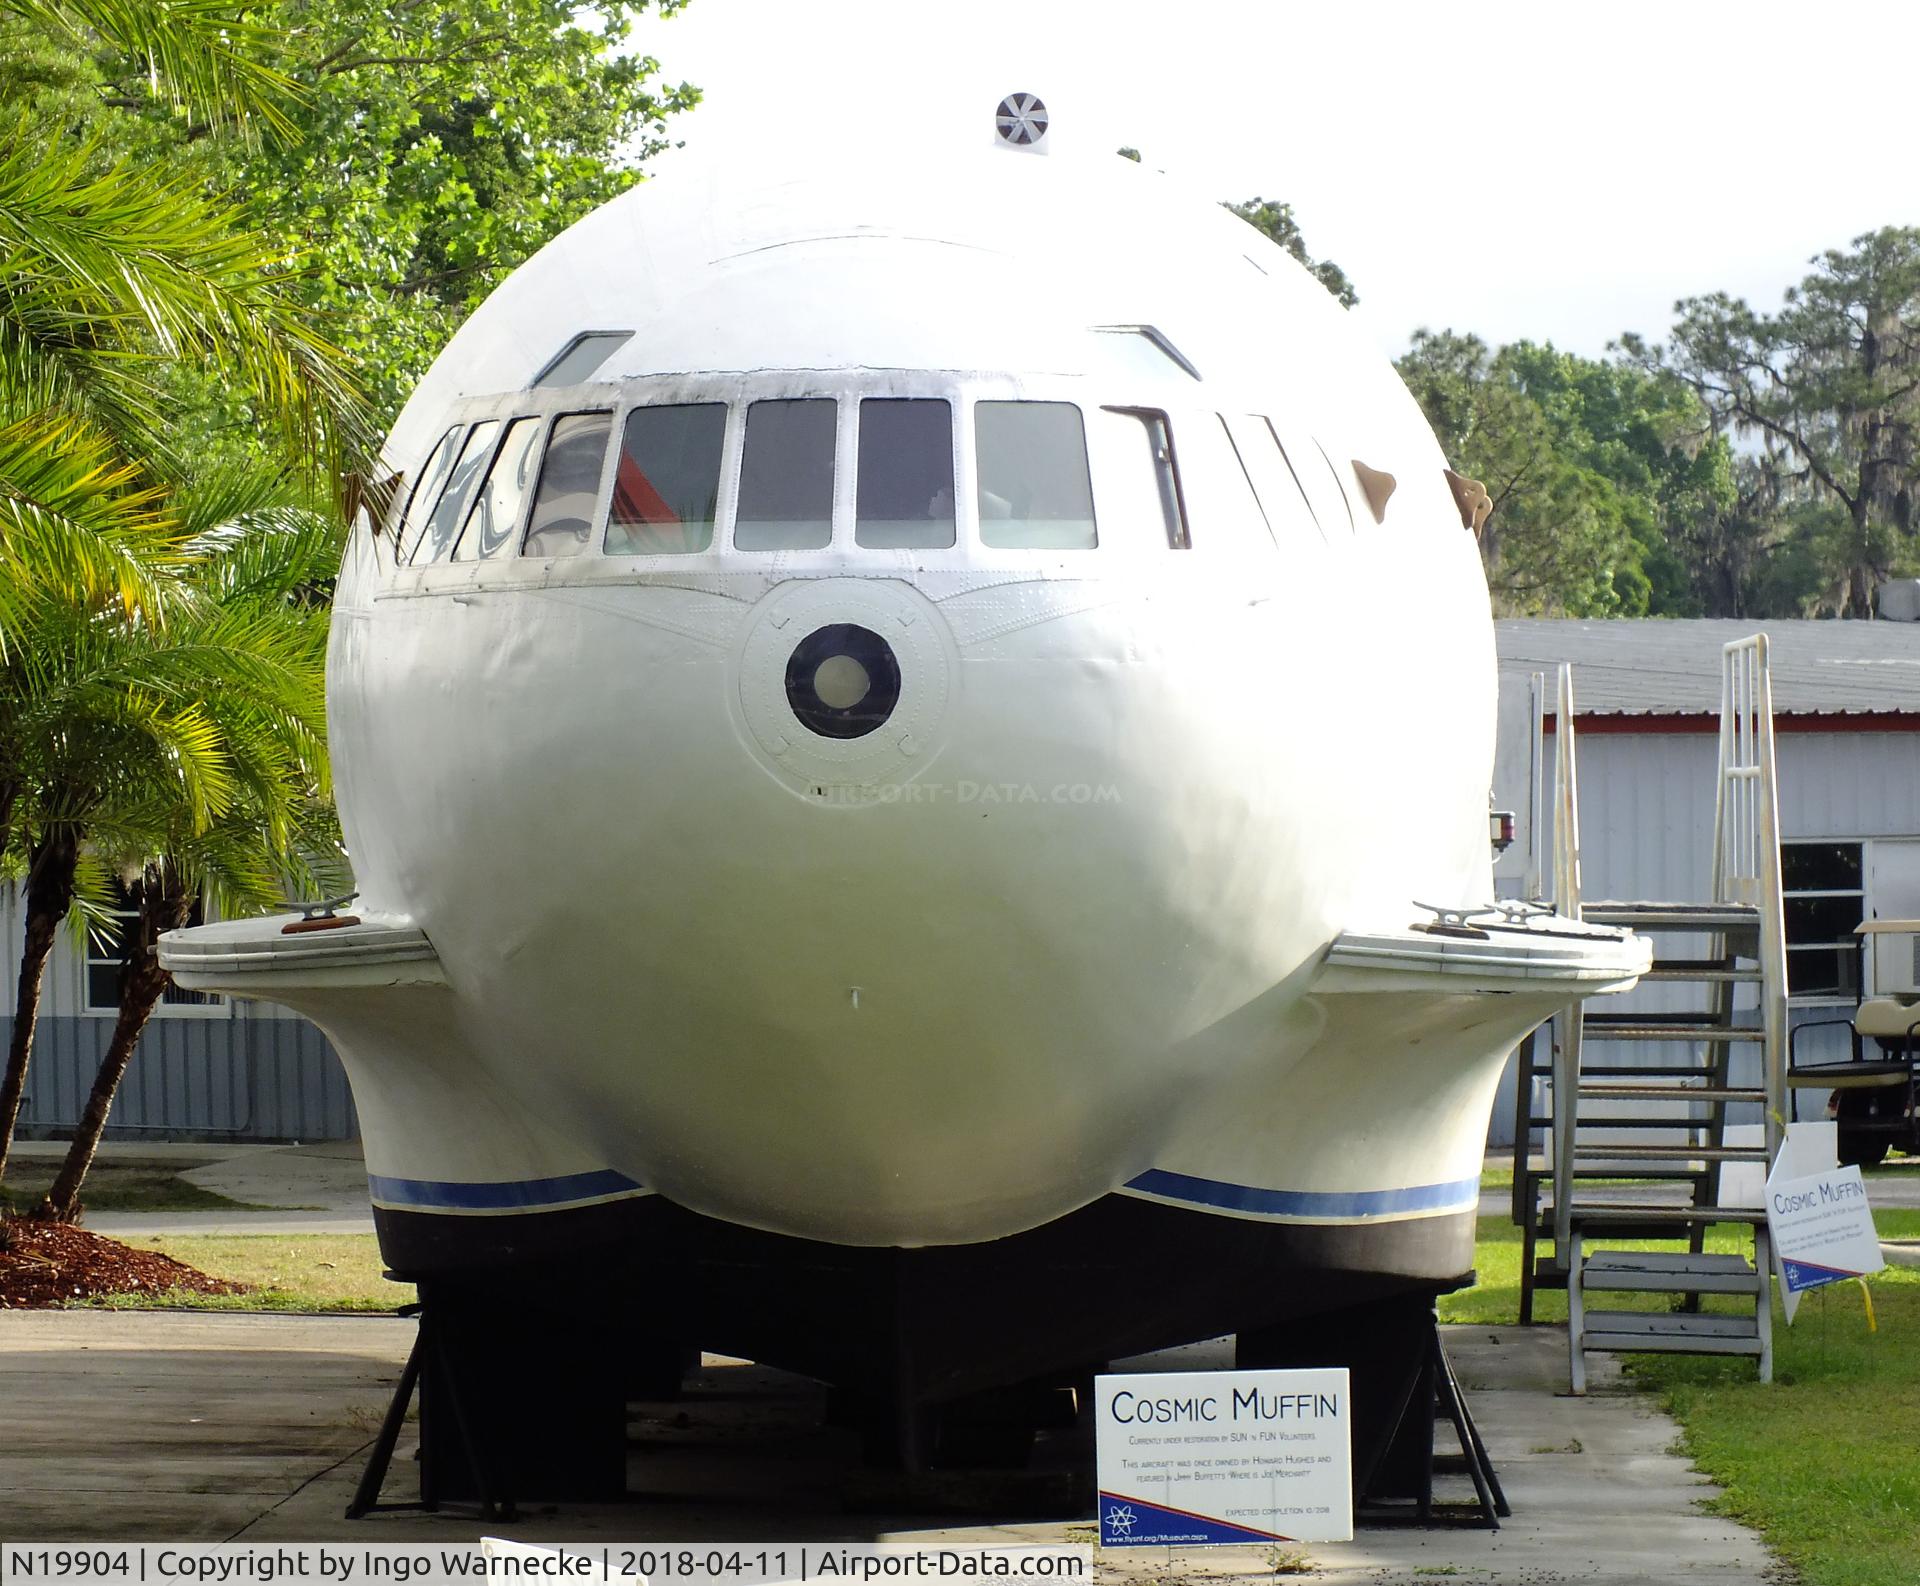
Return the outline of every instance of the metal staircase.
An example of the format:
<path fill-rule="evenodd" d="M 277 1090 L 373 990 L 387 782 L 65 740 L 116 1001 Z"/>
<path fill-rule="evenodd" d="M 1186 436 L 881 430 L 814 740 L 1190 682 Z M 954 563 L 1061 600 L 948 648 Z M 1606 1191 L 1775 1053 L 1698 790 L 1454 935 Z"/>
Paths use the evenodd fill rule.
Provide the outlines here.
<path fill-rule="evenodd" d="M 1784 1110 L 1787 1033 L 1786 974 L 1770 691 L 1765 635 L 1725 646 L 1712 893 L 1708 903 L 1586 901 L 1582 898 L 1572 677 L 1561 667 L 1556 729 L 1555 907 L 1565 915 L 1651 934 L 1657 956 L 1643 986 L 1688 985 L 1698 992 L 1685 1011 L 1588 1012 L 1577 1002 L 1555 1019 L 1548 1060 L 1535 1039 L 1523 1046 L 1516 1122 L 1514 1214 L 1523 1231 L 1521 1322 L 1531 1322 L 1534 1291 L 1563 1285 L 1568 1291 L 1572 1388 L 1585 1392 L 1587 1351 L 1657 1351 L 1755 1356 L 1762 1381 L 1771 1377 L 1771 1254 L 1762 1210 L 1721 1204 L 1721 1168 L 1728 1163 L 1768 1164 L 1778 1147 Z M 1706 1230 L 1717 1222 L 1753 1228 L 1754 1258 L 1704 1251 Z M 1595 1309 L 1590 1295 L 1650 1292 L 1675 1296 L 1676 1308 L 1663 1311 Z M 1764 1143 L 1729 1143 L 1727 1109 L 1756 1104 L 1765 1118 Z M 1606 1239 L 1685 1244 L 1682 1250 L 1653 1252 L 1595 1248 Z M 1741 1314 L 1700 1313 L 1701 1295 L 1740 1296 Z M 1528 1144 L 1533 1128 L 1548 1130 L 1548 1162 L 1535 1165 Z M 1758 1008 L 1740 1008 L 1740 987 L 1754 985 Z"/>

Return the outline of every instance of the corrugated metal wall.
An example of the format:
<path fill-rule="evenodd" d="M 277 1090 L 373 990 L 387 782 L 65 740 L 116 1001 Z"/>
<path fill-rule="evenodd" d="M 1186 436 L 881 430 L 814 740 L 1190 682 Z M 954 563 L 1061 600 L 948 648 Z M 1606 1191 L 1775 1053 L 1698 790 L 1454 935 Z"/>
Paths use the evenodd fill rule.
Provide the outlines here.
<path fill-rule="evenodd" d="M 227 1018 L 157 1017 L 149 1023 L 119 1091 L 110 1121 L 110 1132 L 151 1139 L 194 1137 L 305 1141 L 354 1138 L 359 1130 L 344 1072 L 321 1033 L 304 1020 L 240 1015 Z M 76 1121 L 113 1030 L 110 1017 L 43 1017 L 38 1026 L 20 1127 L 30 1136 L 64 1131 Z M 0 1019 L 0 1041 L 11 1031 L 11 1018 Z"/>
<path fill-rule="evenodd" d="M 1621 734 L 1588 732 L 1577 743 L 1584 896 L 1590 899 L 1704 901 L 1711 877 L 1717 737 L 1710 734 Z M 1854 733 L 1781 733 L 1777 739 L 1782 838 L 1920 838 L 1920 734 L 1899 732 Z M 1700 988 L 1662 983 L 1609 1004 L 1616 1009 L 1677 1010 L 1698 1004 Z M 1513 1142 L 1513 1072 L 1510 1066 L 1495 1111 L 1489 1144 L 1505 1147 Z M 1846 1032 L 1823 1031 L 1802 1048 L 1806 1057 L 1846 1055 Z M 1622 1062 L 1659 1062 L 1658 1047 L 1608 1048 Z M 1816 1007 L 1794 1009 L 1794 1022 L 1801 1023 L 1849 1010 Z M 1503 733 L 1501 755 L 1525 755 L 1526 747 Z M 1682 952 L 1682 939 L 1667 939 L 1660 950 Z M 1735 1083 L 1758 1084 L 1757 1069 L 1744 1078 L 1736 1074 Z M 1754 1005 L 1750 986 L 1736 1007 Z M 1756 1053 L 1736 1053 L 1755 1064 Z"/>
<path fill-rule="evenodd" d="M 149 1022 L 116 1098 L 108 1134 L 143 1139 L 190 1138 L 305 1141 L 356 1138 L 358 1125 L 344 1071 L 323 1035 L 305 1020 L 264 1004 L 232 1003 L 205 1009 L 162 1008 Z M 63 937 L 49 961 L 20 1127 L 28 1137 L 63 1132 L 77 1120 L 112 1032 L 112 1015 L 88 1011 L 85 1000 L 85 954 L 71 937 Z M 8 998 L 0 1012 L 0 1043 L 12 1032 L 11 997 L 20 944 L 20 901 L 13 889 L 0 889 L 0 956 Z"/>

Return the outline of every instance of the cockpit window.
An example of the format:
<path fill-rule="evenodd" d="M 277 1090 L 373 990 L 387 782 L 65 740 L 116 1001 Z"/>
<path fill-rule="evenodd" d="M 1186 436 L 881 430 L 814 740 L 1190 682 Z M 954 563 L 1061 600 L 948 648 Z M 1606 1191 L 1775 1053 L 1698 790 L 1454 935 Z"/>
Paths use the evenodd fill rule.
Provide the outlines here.
<path fill-rule="evenodd" d="M 952 547 L 956 542 L 951 404 L 941 399 L 870 399 L 860 402 L 857 498 L 855 540 L 862 547 L 917 549 Z"/>
<path fill-rule="evenodd" d="M 501 429 L 500 421 L 488 421 L 479 424 L 470 432 L 410 560 L 416 565 L 439 560 L 448 550 L 464 519 Z"/>
<path fill-rule="evenodd" d="M 990 547 L 1037 549 L 1090 549 L 1098 545 L 1082 416 L 1075 404 L 1055 402 L 979 401 L 974 406 L 976 469 L 981 540 Z"/>
<path fill-rule="evenodd" d="M 682 554 L 707 550 L 713 539 L 727 408 L 721 403 L 637 407 L 628 414 L 616 467 L 610 516 L 604 549 L 610 555 Z"/>
<path fill-rule="evenodd" d="M 1322 530 L 1329 538 L 1341 533 L 1352 534 L 1355 527 L 1350 503 L 1324 450 L 1312 436 L 1273 425 L 1274 432 L 1294 471 Z"/>
<path fill-rule="evenodd" d="M 563 414 L 555 420 L 536 492 L 522 554 L 545 559 L 578 555 L 587 545 L 599 494 L 600 482 L 612 426 L 612 413 L 603 411 Z"/>
<path fill-rule="evenodd" d="M 825 548 L 831 543 L 837 413 L 832 399 L 759 400 L 748 407 L 734 539 L 735 548 L 750 551 L 781 551 Z"/>
<path fill-rule="evenodd" d="M 543 421 L 535 416 L 514 419 L 469 512 L 452 557 L 453 561 L 492 558 L 511 543 L 530 487 L 538 455 L 537 444 Z"/>
<path fill-rule="evenodd" d="M 1231 415 L 1225 420 L 1239 456 L 1252 482 L 1276 543 L 1283 544 L 1298 540 L 1302 533 L 1316 532 L 1312 510 L 1289 461 L 1266 418 L 1258 415 Z"/>
<path fill-rule="evenodd" d="M 445 434 L 424 463 L 407 507 L 402 529 L 396 543 L 396 563 L 411 562 L 429 512 L 438 495 L 458 450 L 458 444 L 465 430 L 457 425 Z"/>
<path fill-rule="evenodd" d="M 633 337 L 631 330 L 611 332 L 585 332 L 571 339 L 540 372 L 530 384 L 534 387 L 561 387 L 582 383 L 621 345 Z"/>

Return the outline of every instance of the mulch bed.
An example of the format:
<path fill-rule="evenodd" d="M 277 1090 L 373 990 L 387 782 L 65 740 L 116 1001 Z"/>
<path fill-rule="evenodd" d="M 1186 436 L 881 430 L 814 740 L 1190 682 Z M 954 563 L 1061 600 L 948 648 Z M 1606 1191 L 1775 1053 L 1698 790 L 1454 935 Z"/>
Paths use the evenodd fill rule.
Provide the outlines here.
<path fill-rule="evenodd" d="M 0 1309 L 50 1307 L 104 1295 L 157 1294 L 174 1289 L 219 1296 L 245 1292 L 248 1286 L 214 1278 L 156 1251 L 137 1249 L 74 1226 L 24 1218 L 0 1217 Z"/>

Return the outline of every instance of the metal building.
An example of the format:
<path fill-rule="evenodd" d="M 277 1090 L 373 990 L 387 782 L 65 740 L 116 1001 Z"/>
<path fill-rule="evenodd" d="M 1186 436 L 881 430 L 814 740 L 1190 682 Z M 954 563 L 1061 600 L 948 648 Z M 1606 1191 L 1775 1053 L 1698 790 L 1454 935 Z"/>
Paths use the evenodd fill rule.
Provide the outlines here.
<path fill-rule="evenodd" d="M 109 1126 L 108 1138 L 297 1141 L 354 1138 L 359 1130 L 344 1071 L 322 1034 L 304 1020 L 268 1004 L 175 992 L 153 1014 L 118 1093 Z M 73 1128 L 112 1034 L 118 1008 L 118 948 L 97 943 L 83 946 L 64 930 L 49 962 L 19 1127 L 23 1139 L 58 1135 Z M 0 954 L 8 994 L 0 1014 L 0 1043 L 9 1039 L 22 932 L 22 900 L 16 888 L 0 888 Z"/>
<path fill-rule="evenodd" d="M 1848 1013 L 1872 986 L 1873 971 L 1853 930 L 1864 918 L 1920 917 L 1920 621 L 1642 620 L 1587 621 L 1516 619 L 1496 623 L 1501 687 L 1495 802 L 1519 814 L 1518 839 L 1495 868 L 1502 895 L 1521 896 L 1534 864 L 1551 871 L 1553 676 L 1563 660 L 1573 666 L 1584 892 L 1587 898 L 1703 900 L 1710 882 L 1723 644 L 1761 630 L 1770 636 L 1792 1015 L 1796 1024 Z M 1545 799 L 1535 808 L 1532 679 L 1545 675 Z M 1844 1056 L 1845 1031 L 1822 1030 L 1802 1040 L 1802 1057 Z M 1494 1117 L 1492 1144 L 1512 1143 L 1511 1073 Z"/>

